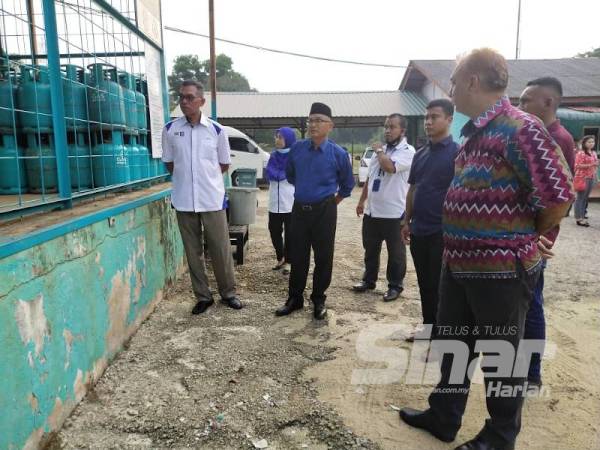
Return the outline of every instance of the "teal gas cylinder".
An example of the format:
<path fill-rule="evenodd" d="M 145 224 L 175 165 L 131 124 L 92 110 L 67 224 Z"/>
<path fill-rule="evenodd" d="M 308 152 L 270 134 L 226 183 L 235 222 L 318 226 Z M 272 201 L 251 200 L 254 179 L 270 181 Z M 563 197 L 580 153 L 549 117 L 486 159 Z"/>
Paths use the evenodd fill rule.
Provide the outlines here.
<path fill-rule="evenodd" d="M 18 147 L 14 134 L 0 134 L 0 194 L 11 195 L 21 194 L 27 192 L 27 183 L 24 159 L 20 159 L 23 155 L 23 150 Z"/>
<path fill-rule="evenodd" d="M 142 79 L 139 77 L 135 77 L 135 83 L 136 89 L 135 93 L 136 97 L 137 113 L 137 120 L 139 130 L 144 130 L 148 129 L 147 108 L 147 104 L 146 97 L 142 91 Z"/>
<path fill-rule="evenodd" d="M 57 191 L 58 184 L 57 175 L 57 166 L 53 135 L 49 133 L 37 134 L 39 133 L 31 133 L 27 135 L 27 147 L 25 152 L 26 160 L 26 174 L 30 193 L 53 193 Z"/>
<path fill-rule="evenodd" d="M 98 63 L 87 66 L 90 71 L 88 89 L 88 115 L 93 127 L 103 129 L 125 129 L 127 125 L 124 102 L 123 89 L 118 83 L 117 70 L 114 66 L 105 64 Z"/>
<path fill-rule="evenodd" d="M 122 87 L 124 100 L 125 114 L 127 125 L 127 133 L 132 134 L 137 133 L 138 127 L 138 120 L 136 98 L 134 79 L 132 75 L 126 72 L 119 72 L 119 83 Z"/>
<path fill-rule="evenodd" d="M 143 161 L 141 161 L 141 153 L 137 144 L 136 136 L 132 135 L 125 135 L 125 146 L 128 152 L 129 157 L 130 181 L 136 181 L 142 179 L 142 169 Z"/>
<path fill-rule="evenodd" d="M 151 156 L 153 155 L 149 155 L 149 176 L 152 177 L 156 177 L 158 174 L 158 166 L 156 163 L 156 159 Z"/>
<path fill-rule="evenodd" d="M 148 148 L 141 142 L 142 140 L 140 139 L 140 142 L 136 143 L 137 147 L 139 151 L 140 171 L 140 175 L 141 179 L 149 178 L 150 174 L 150 157 Z M 138 137 L 133 138 L 137 141 Z"/>
<path fill-rule="evenodd" d="M 92 150 L 93 157 L 92 164 L 95 187 L 101 187 L 130 182 L 129 151 L 125 146 L 123 142 L 123 134 L 119 131 L 97 131 L 95 138 L 95 144 Z"/>
<path fill-rule="evenodd" d="M 0 70 L 0 133 L 4 132 L 10 134 L 14 133 L 14 129 L 19 126 L 17 113 L 15 111 L 16 107 L 17 85 L 17 78 L 14 71 L 4 68 Z"/>
<path fill-rule="evenodd" d="M 143 147 L 147 152 L 148 177 L 153 177 L 157 176 L 157 166 L 155 163 L 155 159 L 153 158 L 147 143 L 148 141 L 148 132 L 144 132 L 138 137 L 139 145 Z"/>
<path fill-rule="evenodd" d="M 22 66 L 21 71 L 21 80 L 17 92 L 17 104 L 20 110 L 18 114 L 19 118 L 20 124 L 24 132 L 43 133 L 47 133 L 51 131 L 53 127 L 50 89 L 48 68 L 46 66 L 37 65 L 33 66 Z"/>
<path fill-rule="evenodd" d="M 67 138 L 68 142 L 68 150 L 71 184 L 72 189 L 77 191 L 92 188 L 92 170 L 90 152 L 89 146 L 86 142 L 87 133 L 82 132 L 68 132 Z"/>
<path fill-rule="evenodd" d="M 86 96 L 86 89 L 84 77 L 85 71 L 82 67 L 70 64 L 61 65 L 62 73 L 62 77 L 64 105 L 64 110 L 66 122 L 66 126 L 68 130 L 87 129 L 88 112 L 88 108 Z"/>
<path fill-rule="evenodd" d="M 167 174 L 167 172 L 165 164 L 163 163 L 161 158 L 156 158 L 155 161 L 157 167 L 156 172 L 157 170 L 157 176 L 159 175 L 163 175 Z"/>

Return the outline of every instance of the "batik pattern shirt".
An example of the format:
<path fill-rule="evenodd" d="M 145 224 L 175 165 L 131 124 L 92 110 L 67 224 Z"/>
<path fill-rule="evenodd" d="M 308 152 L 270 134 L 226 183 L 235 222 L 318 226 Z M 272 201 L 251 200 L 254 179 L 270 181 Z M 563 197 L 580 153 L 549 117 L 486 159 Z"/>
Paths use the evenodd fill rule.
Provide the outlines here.
<path fill-rule="evenodd" d="M 516 278 L 518 261 L 528 273 L 541 267 L 541 256 L 537 248 L 536 215 L 543 209 L 572 201 L 573 196 L 571 175 L 560 148 L 550 136 L 539 119 L 512 106 L 507 97 L 502 97 L 488 110 L 464 126 L 462 132 L 465 138 L 455 161 L 455 175 L 445 198 L 443 211 L 444 251 L 444 262 L 455 277 Z"/>

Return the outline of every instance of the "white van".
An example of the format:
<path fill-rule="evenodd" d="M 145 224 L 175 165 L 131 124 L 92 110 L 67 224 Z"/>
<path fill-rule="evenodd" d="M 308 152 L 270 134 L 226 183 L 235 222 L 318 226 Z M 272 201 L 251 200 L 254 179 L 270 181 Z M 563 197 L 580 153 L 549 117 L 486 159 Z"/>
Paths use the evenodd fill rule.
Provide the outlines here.
<path fill-rule="evenodd" d="M 265 170 L 270 154 L 260 148 L 260 146 L 244 133 L 232 127 L 226 126 L 222 126 L 227 134 L 231 150 L 231 159 L 232 163 L 229 169 L 232 185 L 238 186 L 236 170 L 242 168 L 247 168 L 256 169 L 257 184 L 264 184 Z"/>
<path fill-rule="evenodd" d="M 368 177 L 369 169 L 369 165 L 373 156 L 374 152 L 371 147 L 366 147 L 366 148 L 362 157 L 358 156 L 355 158 L 360 161 L 359 171 L 358 178 L 358 186 L 362 187 L 366 181 Z"/>

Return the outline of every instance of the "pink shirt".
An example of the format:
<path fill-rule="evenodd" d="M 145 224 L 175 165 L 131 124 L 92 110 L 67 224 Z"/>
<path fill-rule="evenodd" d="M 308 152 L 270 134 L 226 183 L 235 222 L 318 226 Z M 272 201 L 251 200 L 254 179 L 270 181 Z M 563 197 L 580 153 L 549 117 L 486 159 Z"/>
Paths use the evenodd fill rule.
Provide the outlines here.
<path fill-rule="evenodd" d="M 575 176 L 579 177 L 588 178 L 595 178 L 597 167 L 597 158 L 596 154 L 593 150 L 589 156 L 586 152 L 581 150 L 576 154 L 575 163 Z M 594 166 L 590 167 L 581 168 L 580 165 L 584 165 L 587 164 L 595 164 Z"/>
<path fill-rule="evenodd" d="M 561 148 L 563 154 L 572 173 L 574 172 L 574 163 L 576 147 L 573 139 L 570 133 L 560 124 L 560 120 L 558 119 L 547 127 L 547 130 L 552 137 Z"/>

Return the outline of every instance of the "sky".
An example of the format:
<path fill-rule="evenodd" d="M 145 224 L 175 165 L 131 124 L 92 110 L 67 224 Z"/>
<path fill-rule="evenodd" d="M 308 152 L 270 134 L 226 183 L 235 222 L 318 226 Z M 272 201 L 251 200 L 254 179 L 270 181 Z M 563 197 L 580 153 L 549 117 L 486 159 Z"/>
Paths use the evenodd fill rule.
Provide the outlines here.
<path fill-rule="evenodd" d="M 277 49 L 325 57 L 406 66 L 411 59 L 453 59 L 473 48 L 492 47 L 511 60 L 515 57 L 518 0 L 413 0 L 345 0 L 215 0 L 215 37 Z M 265 52 L 217 41 L 216 52 L 226 54 L 233 59 L 234 69 L 247 77 L 251 86 L 262 92 L 305 91 L 365 91 L 397 89 L 404 73 L 402 68 L 367 67 L 319 61 Z M 600 46 L 600 0 L 521 0 L 520 59 L 565 58 Z M 208 35 L 208 0 L 162 0 L 162 24 Z M 181 54 L 197 54 L 201 60 L 209 58 L 209 39 L 163 30 L 167 70 L 170 74 L 174 58 Z"/>

